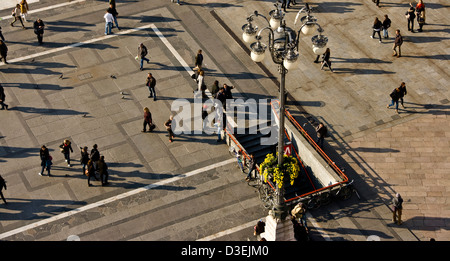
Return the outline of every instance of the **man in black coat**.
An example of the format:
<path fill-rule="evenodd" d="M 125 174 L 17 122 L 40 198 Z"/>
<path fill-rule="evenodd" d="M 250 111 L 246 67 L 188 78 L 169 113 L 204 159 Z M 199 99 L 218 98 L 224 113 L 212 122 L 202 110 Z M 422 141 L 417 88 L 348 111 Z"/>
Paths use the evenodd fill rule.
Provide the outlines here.
<path fill-rule="evenodd" d="M 148 73 L 147 81 L 146 82 L 146 86 L 148 87 L 150 95 L 149 94 L 148 98 L 152 98 L 152 96 L 155 102 L 156 100 L 156 91 L 155 93 L 156 80 L 152 75 L 151 73 Z"/>
<path fill-rule="evenodd" d="M 40 45 L 44 44 L 43 43 L 43 39 L 44 29 L 45 26 L 43 22 L 39 17 L 34 23 L 34 32 L 37 36 L 39 44 Z"/>
<path fill-rule="evenodd" d="M 90 154 L 91 159 L 90 157 L 90 159 L 93 163 L 93 165 L 96 171 L 98 168 L 97 163 L 100 158 L 100 153 L 99 153 L 97 144 L 94 144 Z"/>
<path fill-rule="evenodd" d="M 410 32 L 414 33 L 414 21 L 416 17 L 415 13 L 415 9 L 412 3 L 410 3 L 410 7 L 409 9 L 406 13 L 406 15 L 410 15 L 409 16 L 407 20 L 408 20 L 408 31 L 412 31 Z"/>

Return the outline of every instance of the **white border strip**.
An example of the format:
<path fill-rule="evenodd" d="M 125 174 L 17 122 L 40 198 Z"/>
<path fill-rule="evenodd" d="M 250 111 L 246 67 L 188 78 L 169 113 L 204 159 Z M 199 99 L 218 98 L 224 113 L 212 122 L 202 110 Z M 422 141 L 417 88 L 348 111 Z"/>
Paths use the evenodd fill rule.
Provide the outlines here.
<path fill-rule="evenodd" d="M 193 70 L 190 67 L 184 60 L 181 56 L 176 50 L 170 43 L 163 35 L 159 30 L 154 24 L 152 24 L 150 25 L 153 30 L 160 39 L 166 46 L 175 57 L 181 64 L 184 68 L 189 74 L 190 75 L 194 74 Z"/>
<path fill-rule="evenodd" d="M 227 160 L 194 170 L 190 172 L 152 184 L 146 186 L 138 189 L 132 190 L 128 192 L 120 194 L 116 196 L 87 205 L 64 213 L 42 220 L 19 228 L 0 234 L 0 240 L 25 231 L 31 229 L 65 218 L 100 206 L 143 192 L 149 190 L 186 178 L 229 164 L 235 162 L 234 158 Z"/>
<path fill-rule="evenodd" d="M 69 2 L 67 2 L 59 4 L 53 5 L 38 9 L 34 10 L 32 10 L 28 11 L 28 14 L 31 14 L 40 12 L 65 6 L 82 2 L 84 2 L 87 0 L 77 0 L 71 1 L 69 0 Z M 0 17 L 0 20 L 12 19 L 12 17 L 11 15 L 7 15 L 9 16 Z M 14 7 L 11 7 L 11 11 L 12 9 Z"/>

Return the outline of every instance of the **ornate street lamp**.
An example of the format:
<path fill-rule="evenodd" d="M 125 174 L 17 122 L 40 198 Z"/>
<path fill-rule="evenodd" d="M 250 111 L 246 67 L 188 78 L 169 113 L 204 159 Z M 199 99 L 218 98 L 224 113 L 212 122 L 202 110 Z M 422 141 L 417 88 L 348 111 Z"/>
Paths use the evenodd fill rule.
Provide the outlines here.
<path fill-rule="evenodd" d="M 281 170 L 283 164 L 284 144 L 284 122 L 285 100 L 285 77 L 287 70 L 291 70 L 297 67 L 299 55 L 299 40 L 301 34 L 308 35 L 313 34 L 316 30 L 319 34 L 312 37 L 313 51 L 316 55 L 324 54 L 328 38 L 322 35 L 323 30 L 312 15 L 308 4 L 297 13 L 294 25 L 297 21 L 301 13 L 305 12 L 308 14 L 300 19 L 302 24 L 297 32 L 286 26 L 286 24 L 280 2 L 276 1 L 274 10 L 270 11 L 270 20 L 256 11 L 247 18 L 248 23 L 243 26 L 243 37 L 245 42 L 250 43 L 251 55 L 252 60 L 256 62 L 264 61 L 266 48 L 268 48 L 273 62 L 278 65 L 281 78 L 280 83 L 280 91 L 279 96 L 280 108 L 278 146 L 278 166 Z M 284 189 L 282 185 L 280 189 L 277 185 L 277 199 L 274 208 L 274 214 L 276 218 L 284 219 L 287 215 L 284 199 Z M 253 17 L 262 17 L 267 22 L 267 26 L 258 31 L 256 27 L 252 25 Z M 261 42 L 262 38 L 261 33 L 268 30 L 269 35 L 267 45 Z"/>

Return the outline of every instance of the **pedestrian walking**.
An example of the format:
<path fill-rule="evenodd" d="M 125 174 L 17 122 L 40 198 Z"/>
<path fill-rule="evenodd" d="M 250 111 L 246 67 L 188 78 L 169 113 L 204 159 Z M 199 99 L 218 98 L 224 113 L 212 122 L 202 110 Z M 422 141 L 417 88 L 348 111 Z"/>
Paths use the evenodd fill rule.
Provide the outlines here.
<path fill-rule="evenodd" d="M 59 146 L 61 150 L 61 154 L 62 152 L 64 155 L 65 160 L 67 163 L 69 167 L 71 167 L 70 160 L 70 155 L 71 151 L 73 154 L 73 151 L 70 140 L 66 139 L 65 139 L 61 145 Z"/>
<path fill-rule="evenodd" d="M 404 97 L 407 93 L 406 86 L 405 82 L 402 82 L 399 88 L 400 89 L 399 93 L 399 97 L 402 108 L 405 108 L 403 103 L 404 103 L 403 97 L 404 99 Z"/>
<path fill-rule="evenodd" d="M 43 145 L 40 150 L 41 167 L 41 172 L 37 173 L 42 176 L 44 172 L 45 169 L 47 169 L 48 176 L 51 176 L 50 170 L 51 170 L 52 161 L 52 157 L 50 155 L 48 148 L 44 145 Z"/>
<path fill-rule="evenodd" d="M 393 207 L 393 222 L 399 224 L 397 225 L 401 225 L 402 223 L 401 217 L 402 215 L 402 207 L 403 199 L 399 193 L 396 193 L 396 194 L 392 201 Z"/>
<path fill-rule="evenodd" d="M 104 16 L 105 22 L 105 35 L 109 35 L 113 32 L 111 32 L 113 24 L 114 18 L 109 9 L 107 9 Z"/>
<path fill-rule="evenodd" d="M 219 83 L 218 80 L 215 80 L 211 88 L 211 91 L 210 91 L 213 98 L 216 98 L 216 95 L 219 91 L 219 85 L 218 87 Z"/>
<path fill-rule="evenodd" d="M 6 57 L 7 57 L 8 48 L 6 44 L 3 40 L 0 40 L 0 54 L 1 56 L 0 61 L 3 60 L 5 64 L 8 64 Z"/>
<path fill-rule="evenodd" d="M 21 24 L 23 29 L 27 29 L 26 28 L 23 23 L 23 21 L 21 17 L 20 4 L 17 4 L 15 8 L 14 8 L 12 12 L 12 16 L 14 17 L 14 21 L 9 24 L 12 26 L 14 26 L 14 23 L 18 20 L 19 20 Z"/>
<path fill-rule="evenodd" d="M 410 32 L 414 33 L 414 21 L 416 16 L 415 13 L 415 9 L 412 3 L 410 3 L 410 7 L 406 13 L 405 14 L 407 21 L 408 27 L 408 31 L 412 31 Z"/>
<path fill-rule="evenodd" d="M 175 137 L 174 134 L 172 130 L 172 125 L 173 115 L 170 115 L 169 119 L 166 121 L 164 125 L 166 129 L 168 132 L 169 138 L 169 142 L 173 142 L 173 138 Z"/>
<path fill-rule="evenodd" d="M 200 69 L 198 69 L 197 84 L 198 89 L 196 90 L 200 92 L 202 88 L 202 87 L 204 84 L 204 71 Z"/>
<path fill-rule="evenodd" d="M 199 72 L 199 74 L 197 78 L 197 82 L 198 92 L 200 92 L 202 93 L 202 97 L 205 98 L 206 94 L 205 95 L 206 87 L 204 75 L 204 71 L 200 69 Z"/>
<path fill-rule="evenodd" d="M 249 181 L 251 179 L 251 175 L 253 171 L 256 171 L 256 162 L 253 154 L 251 154 L 250 159 L 249 166 L 249 170 L 248 174 L 246 178 L 246 181 Z"/>
<path fill-rule="evenodd" d="M 110 7 L 108 8 L 108 12 L 112 14 L 113 18 L 113 22 L 114 22 L 111 27 L 112 28 L 114 28 L 114 24 L 118 28 L 116 29 L 121 30 L 118 24 L 118 19 L 117 21 L 118 14 L 117 9 L 116 11 L 115 5 L 110 4 Z"/>
<path fill-rule="evenodd" d="M 82 166 L 82 170 L 83 176 L 85 173 L 87 168 L 88 162 L 90 158 L 89 156 L 88 147 L 86 146 L 82 148 L 80 146 L 81 151 L 81 155 L 80 162 Z"/>
<path fill-rule="evenodd" d="M 108 184 L 108 178 L 109 176 L 108 171 L 108 167 L 104 159 L 104 157 L 105 156 L 101 155 L 99 160 L 98 163 L 98 171 L 100 176 L 100 180 L 103 187 L 104 186 Z"/>
<path fill-rule="evenodd" d="M 100 158 L 100 154 L 98 149 L 98 145 L 94 143 L 93 148 L 90 153 L 90 160 L 91 160 L 95 170 L 97 170 L 98 169 L 97 164 L 97 163 Z"/>
<path fill-rule="evenodd" d="M 390 38 L 389 37 L 388 28 L 392 27 L 391 26 L 391 21 L 387 14 L 385 16 L 384 14 L 384 19 L 382 23 L 383 29 L 383 37 L 386 39 Z"/>
<path fill-rule="evenodd" d="M 37 36 L 38 41 L 39 45 L 42 45 L 43 43 L 43 37 L 45 25 L 41 19 L 39 18 L 34 22 L 33 29 L 34 27 L 34 32 Z"/>
<path fill-rule="evenodd" d="M 22 0 L 20 3 L 20 9 L 22 17 L 24 22 L 27 22 L 26 17 L 28 15 L 28 11 L 29 9 L 28 4 L 26 0 Z"/>
<path fill-rule="evenodd" d="M 146 63 L 149 64 L 150 62 L 148 58 L 145 57 L 148 55 L 148 50 L 146 46 L 142 43 L 141 42 L 138 48 L 138 53 L 137 58 L 139 59 L 140 57 L 140 69 L 142 72 L 143 68 L 143 62 L 144 60 L 148 62 Z"/>
<path fill-rule="evenodd" d="M 334 73 L 334 71 L 331 67 L 331 63 L 330 58 L 331 55 L 330 48 L 327 48 L 324 54 L 323 53 L 323 57 L 321 69 L 322 71 L 323 67 L 327 67 L 331 70 L 330 71 Z"/>
<path fill-rule="evenodd" d="M 149 107 L 146 107 L 142 110 L 144 110 L 144 115 L 143 128 L 142 132 L 146 132 L 146 128 L 148 124 L 149 130 L 150 133 L 155 127 L 155 126 L 152 121 L 152 117 L 151 113 L 148 108 Z"/>
<path fill-rule="evenodd" d="M 397 114 L 398 112 L 398 103 L 400 96 L 400 88 L 395 88 L 390 94 L 391 99 L 391 103 L 387 105 L 387 108 L 389 108 L 395 104 L 396 105 L 395 109 Z"/>
<path fill-rule="evenodd" d="M 88 177 L 87 182 L 88 180 L 88 185 L 89 187 L 92 186 L 90 182 L 90 180 L 92 177 L 96 180 L 99 180 L 96 177 L 96 168 L 92 159 L 91 158 L 88 162 L 87 167 L 85 174 Z"/>
<path fill-rule="evenodd" d="M 8 106 L 9 105 L 5 104 L 5 100 L 6 96 L 5 93 L 4 88 L 1 84 L 0 82 L 0 100 L 1 110 L 5 110 L 4 109 L 8 110 Z"/>
<path fill-rule="evenodd" d="M 148 87 L 150 95 L 149 94 L 148 98 L 152 98 L 152 96 L 155 102 L 156 100 L 156 91 L 155 93 L 156 79 L 151 75 L 153 74 L 149 73 L 148 74 L 146 82 L 146 86 Z"/>
<path fill-rule="evenodd" d="M 0 174 L 0 195 L 4 203 L 4 204 L 8 204 L 7 203 L 2 191 L 4 187 L 5 190 L 7 190 L 6 182 L 2 176 Z"/>
<path fill-rule="evenodd" d="M 202 68 L 203 58 L 202 50 L 200 49 L 199 49 L 194 59 L 195 59 L 195 68 L 194 66 L 193 70 L 197 70 Z"/>
<path fill-rule="evenodd" d="M 177 4 L 180 5 L 181 5 L 180 0 L 177 0 Z M 175 3 L 175 0 L 171 0 L 172 3 Z"/>
<path fill-rule="evenodd" d="M 0 38 L 4 43 L 5 39 L 2 33 L 2 28 L 0 25 Z"/>
<path fill-rule="evenodd" d="M 317 138 L 317 142 L 316 143 L 321 147 L 319 148 L 323 148 L 323 145 L 324 139 L 327 134 L 327 128 L 323 123 L 319 123 L 316 127 Z"/>
<path fill-rule="evenodd" d="M 394 41 L 393 52 L 394 50 L 393 56 L 397 56 L 397 58 L 401 57 L 401 46 L 403 43 L 403 38 L 401 34 L 399 29 L 397 29 L 396 32 L 396 36 Z M 396 48 L 398 47 L 398 53 L 396 49 Z"/>
<path fill-rule="evenodd" d="M 371 38 L 374 39 L 375 35 L 375 33 L 377 33 L 379 37 L 379 41 L 380 43 L 382 42 L 381 35 L 381 31 L 383 27 L 383 26 L 382 22 L 377 18 L 379 17 L 376 17 L 373 24 L 372 29 L 373 27 L 373 35 L 372 33 Z"/>
<path fill-rule="evenodd" d="M 298 220 L 298 221 L 304 228 L 306 232 L 308 232 L 307 221 L 306 212 L 306 208 L 304 204 L 300 202 L 291 210 L 291 214 L 294 219 Z"/>

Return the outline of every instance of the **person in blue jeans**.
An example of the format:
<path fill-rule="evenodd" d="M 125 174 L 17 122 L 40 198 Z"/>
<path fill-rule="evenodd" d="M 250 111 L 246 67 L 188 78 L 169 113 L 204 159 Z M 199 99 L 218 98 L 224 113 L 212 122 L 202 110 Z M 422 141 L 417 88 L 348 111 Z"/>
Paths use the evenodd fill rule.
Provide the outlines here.
<path fill-rule="evenodd" d="M 156 91 L 155 93 L 156 79 L 151 75 L 153 74 L 149 73 L 148 74 L 146 85 L 148 87 L 150 95 L 149 94 L 148 98 L 152 98 L 152 96 L 155 102 L 156 100 Z"/>
<path fill-rule="evenodd" d="M 115 23 L 115 25 L 119 31 L 120 29 L 120 27 L 119 27 L 117 19 L 118 13 L 115 7 L 115 5 L 111 4 L 110 5 L 109 9 L 108 13 L 109 12 L 112 14 L 114 23 L 111 28 L 113 28 L 113 27 Z"/>
<path fill-rule="evenodd" d="M 73 148 L 72 150 L 71 142 L 69 140 L 65 139 L 63 143 L 60 146 L 61 149 L 63 154 L 64 154 L 65 161 L 66 161 L 69 167 L 71 167 L 70 160 L 70 155 L 71 151 L 73 154 Z"/>
<path fill-rule="evenodd" d="M 109 8 L 104 15 L 105 23 L 105 35 L 109 35 L 111 34 L 111 30 L 113 25 L 114 18 L 112 14 L 111 15 Z"/>
<path fill-rule="evenodd" d="M 40 150 L 41 168 L 42 166 L 41 172 L 38 174 L 42 176 L 45 169 L 46 168 L 47 168 L 48 174 L 48 176 L 51 176 L 50 172 L 51 164 L 52 166 L 51 158 L 48 148 L 44 145 L 43 145 Z"/>
<path fill-rule="evenodd" d="M 145 57 L 148 53 L 147 47 L 142 43 L 141 42 L 138 48 L 138 56 L 140 59 L 140 69 L 142 72 L 143 68 L 143 62 L 144 60 L 148 62 L 146 63 L 149 64 L 149 59 Z"/>
<path fill-rule="evenodd" d="M 391 93 L 390 95 L 391 99 L 391 103 L 387 105 L 387 108 L 390 108 L 390 106 L 396 105 L 396 113 L 398 113 L 398 104 L 400 96 L 400 88 L 395 88 Z"/>

